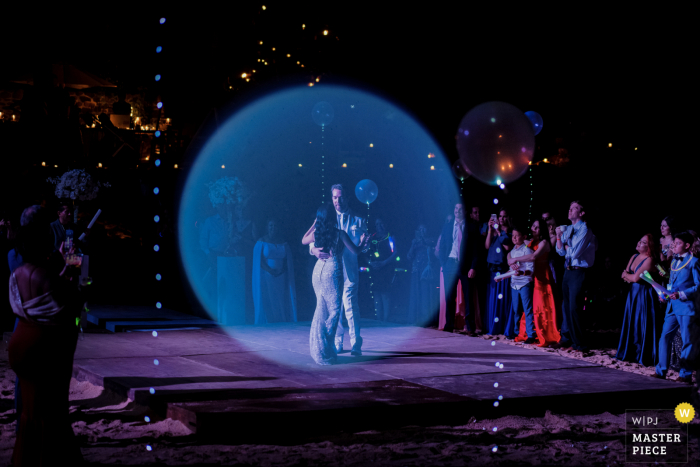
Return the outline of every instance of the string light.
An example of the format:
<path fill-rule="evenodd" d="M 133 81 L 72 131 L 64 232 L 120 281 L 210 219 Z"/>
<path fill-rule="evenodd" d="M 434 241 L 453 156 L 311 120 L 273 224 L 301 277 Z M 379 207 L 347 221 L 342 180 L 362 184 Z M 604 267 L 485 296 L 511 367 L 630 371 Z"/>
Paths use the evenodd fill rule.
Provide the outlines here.
<path fill-rule="evenodd" d="M 327 36 L 328 34 L 328 30 L 324 30 L 323 33 L 324 36 Z"/>

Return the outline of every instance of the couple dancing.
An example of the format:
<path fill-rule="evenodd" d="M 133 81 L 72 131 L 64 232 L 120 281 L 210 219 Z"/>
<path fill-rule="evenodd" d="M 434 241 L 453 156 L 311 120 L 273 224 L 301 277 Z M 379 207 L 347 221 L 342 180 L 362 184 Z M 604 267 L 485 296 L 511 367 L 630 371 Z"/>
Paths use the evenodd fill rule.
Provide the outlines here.
<path fill-rule="evenodd" d="M 341 318 L 341 310 L 344 306 L 347 319 L 352 348 L 351 355 L 361 356 L 362 339 L 360 335 L 358 298 L 359 278 L 359 270 L 357 256 L 365 246 L 369 239 L 364 219 L 353 215 L 348 208 L 348 203 L 342 185 L 336 184 L 331 189 L 333 207 L 323 204 L 317 211 L 316 219 L 301 241 L 310 245 L 310 253 L 318 258 L 313 272 L 312 283 L 317 299 L 310 335 L 310 353 L 315 362 L 320 365 L 330 365 L 335 362 L 337 354 L 342 352 L 344 331 Z"/>

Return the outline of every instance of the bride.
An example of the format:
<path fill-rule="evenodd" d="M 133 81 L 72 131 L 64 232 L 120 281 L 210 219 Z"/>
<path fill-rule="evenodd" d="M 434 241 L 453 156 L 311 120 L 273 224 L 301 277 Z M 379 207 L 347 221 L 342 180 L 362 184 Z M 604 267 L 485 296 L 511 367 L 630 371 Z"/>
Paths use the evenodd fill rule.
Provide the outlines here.
<path fill-rule="evenodd" d="M 334 342 L 337 327 L 340 316 L 344 281 L 343 270 L 343 248 L 347 248 L 355 255 L 359 254 L 365 246 L 368 237 L 363 234 L 359 245 L 355 245 L 345 231 L 336 228 L 337 222 L 334 210 L 327 205 L 323 205 L 317 209 L 316 219 L 311 227 L 303 237 L 302 244 L 307 245 L 313 241 L 316 247 L 332 255 L 327 260 L 318 259 L 313 272 L 312 283 L 317 299 L 317 303 L 311 327 L 310 338 L 310 353 L 315 362 L 320 365 L 329 365 L 334 363 L 337 355 Z"/>

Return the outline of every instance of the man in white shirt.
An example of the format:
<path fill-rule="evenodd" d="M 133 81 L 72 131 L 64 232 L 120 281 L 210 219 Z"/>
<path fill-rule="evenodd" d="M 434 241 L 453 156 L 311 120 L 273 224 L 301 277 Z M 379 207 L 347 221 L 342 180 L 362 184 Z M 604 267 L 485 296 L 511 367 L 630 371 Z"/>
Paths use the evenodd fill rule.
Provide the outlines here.
<path fill-rule="evenodd" d="M 360 335 L 360 319 L 358 293 L 359 289 L 359 269 L 357 256 L 346 248 L 343 252 L 344 285 L 343 296 L 343 306 L 348 323 L 351 345 L 351 355 L 361 356 L 362 339 Z M 342 185 L 336 184 L 331 187 L 332 200 L 337 216 L 338 228 L 344 230 L 355 244 L 359 245 L 362 235 L 367 232 L 365 219 L 353 215 L 348 206 L 348 201 L 345 195 L 345 191 Z M 335 339 L 336 352 L 340 353 L 343 349 L 344 327 L 341 319 L 338 324 Z M 326 259 L 330 256 L 310 243 L 310 253 L 320 259 Z"/>

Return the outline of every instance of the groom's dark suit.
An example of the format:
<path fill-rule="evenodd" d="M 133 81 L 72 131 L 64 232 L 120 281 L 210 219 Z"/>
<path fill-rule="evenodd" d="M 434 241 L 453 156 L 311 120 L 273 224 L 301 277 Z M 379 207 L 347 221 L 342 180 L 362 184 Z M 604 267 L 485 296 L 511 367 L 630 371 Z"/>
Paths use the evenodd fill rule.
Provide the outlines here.
<path fill-rule="evenodd" d="M 446 323 L 443 331 L 453 332 L 456 309 L 457 287 L 458 280 L 462 281 L 463 300 L 465 304 L 465 320 L 468 331 L 475 332 L 475 313 L 472 309 L 471 284 L 472 279 L 468 279 L 468 273 L 472 268 L 476 273 L 478 258 L 478 250 L 480 243 L 483 249 L 483 238 L 479 233 L 477 224 L 467 220 L 462 231 L 462 238 L 459 250 L 459 261 L 449 257 L 453 247 L 453 238 L 455 222 L 450 222 L 444 225 L 440 242 L 439 257 L 443 272 L 446 302 Z"/>

